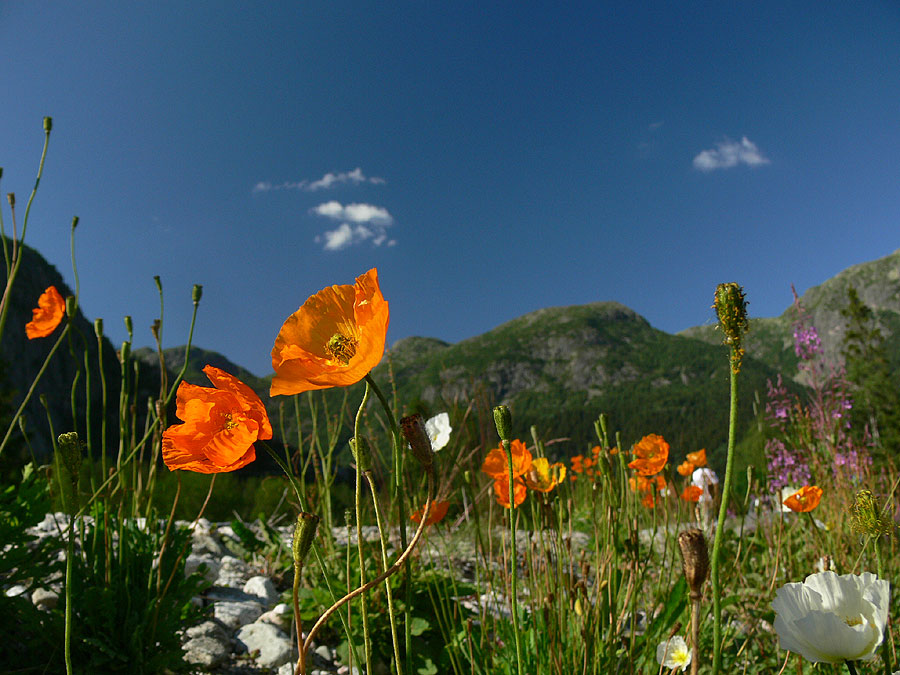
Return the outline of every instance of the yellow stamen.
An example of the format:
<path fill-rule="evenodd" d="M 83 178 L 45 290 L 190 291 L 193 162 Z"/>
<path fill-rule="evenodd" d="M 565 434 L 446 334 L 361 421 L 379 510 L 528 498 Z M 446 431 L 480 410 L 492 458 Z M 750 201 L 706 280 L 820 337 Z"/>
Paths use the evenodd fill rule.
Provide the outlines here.
<path fill-rule="evenodd" d="M 356 338 L 344 335 L 340 333 L 335 333 L 329 340 L 325 347 L 326 353 L 330 355 L 332 359 L 337 360 L 347 365 L 356 353 L 359 342 Z"/>

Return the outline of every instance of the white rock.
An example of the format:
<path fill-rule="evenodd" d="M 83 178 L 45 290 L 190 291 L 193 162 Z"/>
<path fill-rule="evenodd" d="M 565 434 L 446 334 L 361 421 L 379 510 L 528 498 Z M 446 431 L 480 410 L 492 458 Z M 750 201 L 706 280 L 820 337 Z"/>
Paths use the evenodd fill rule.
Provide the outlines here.
<path fill-rule="evenodd" d="M 16 597 L 21 595 L 27 592 L 27 587 L 21 584 L 17 584 L 10 587 L 4 592 L 7 597 Z"/>
<path fill-rule="evenodd" d="M 280 596 L 271 580 L 264 576 L 253 576 L 243 585 L 243 591 L 250 595 L 258 597 L 260 602 L 266 607 L 271 607 L 277 602 Z"/>
<path fill-rule="evenodd" d="M 284 630 L 289 630 L 293 619 L 293 612 L 289 605 L 285 603 L 280 603 L 272 609 L 266 612 L 259 617 L 258 622 L 266 622 L 274 625 Z"/>
<path fill-rule="evenodd" d="M 223 556 L 221 559 L 221 566 L 215 582 L 216 585 L 240 589 L 247 581 L 251 575 L 249 566 L 241 560 L 233 556 Z"/>
<path fill-rule="evenodd" d="M 230 628 L 235 629 L 253 622 L 260 617 L 263 612 L 263 607 L 258 602 L 252 601 L 244 602 L 218 602 L 214 604 L 214 617 Z"/>
<path fill-rule="evenodd" d="M 226 642 L 220 640 L 209 636 L 202 635 L 191 639 L 184 645 L 185 659 L 188 662 L 197 665 L 213 668 L 221 664 L 230 656 L 231 652 L 230 645 Z"/>
<path fill-rule="evenodd" d="M 38 588 L 31 594 L 31 601 L 38 609 L 50 610 L 56 607 L 58 603 L 59 595 L 55 591 L 42 588 Z"/>
<path fill-rule="evenodd" d="M 185 560 L 185 577 L 189 576 L 198 570 L 201 564 L 206 564 L 206 571 L 204 577 L 211 583 L 215 582 L 219 574 L 221 563 L 217 557 L 209 553 L 197 554 L 199 553 L 190 553 Z"/>
<path fill-rule="evenodd" d="M 291 645 L 290 638 L 282 631 L 269 623 L 251 623 L 240 628 L 235 635 L 236 642 L 245 646 L 248 652 L 259 652 L 255 660 L 258 665 L 271 668 L 280 666 L 290 660 Z"/>

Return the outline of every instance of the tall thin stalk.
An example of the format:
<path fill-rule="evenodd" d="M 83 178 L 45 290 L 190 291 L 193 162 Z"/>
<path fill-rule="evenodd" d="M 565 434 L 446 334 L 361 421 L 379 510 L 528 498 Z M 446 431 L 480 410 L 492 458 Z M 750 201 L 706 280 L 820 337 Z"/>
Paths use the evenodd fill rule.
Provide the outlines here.
<path fill-rule="evenodd" d="M 729 427 L 725 474 L 722 489 L 721 500 L 713 547 L 711 565 L 711 575 L 713 602 L 714 635 L 713 642 L 713 675 L 718 675 L 722 666 L 722 617 L 720 568 L 722 539 L 733 477 L 735 440 L 737 423 L 738 377 L 744 352 L 742 345 L 742 339 L 748 328 L 746 302 L 742 288 L 738 284 L 732 283 L 719 284 L 716 290 L 714 307 L 719 321 L 718 327 L 722 330 L 724 342 L 730 349 L 730 400 Z"/>

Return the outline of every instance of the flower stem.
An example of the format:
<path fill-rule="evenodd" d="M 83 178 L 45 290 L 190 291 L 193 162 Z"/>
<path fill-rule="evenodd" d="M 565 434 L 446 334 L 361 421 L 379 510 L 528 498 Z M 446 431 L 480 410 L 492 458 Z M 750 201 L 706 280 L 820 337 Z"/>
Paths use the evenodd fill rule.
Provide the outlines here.
<path fill-rule="evenodd" d="M 733 474 L 735 440 L 737 420 L 738 384 L 738 373 L 733 367 L 730 371 L 730 402 L 729 429 L 725 472 L 711 560 L 711 578 L 713 602 L 714 633 L 713 640 L 713 675 L 718 675 L 722 666 L 722 624 L 721 591 L 719 571 L 721 547 Z"/>
<path fill-rule="evenodd" d="M 357 545 L 360 579 L 359 586 L 366 586 L 366 576 L 362 529 L 362 471 L 361 462 L 358 456 L 356 464 L 355 499 L 355 513 L 357 540 Z M 372 643 L 369 628 L 369 619 L 367 609 L 367 599 L 365 594 L 360 594 L 360 606 L 363 625 L 364 651 L 365 655 L 366 671 L 371 672 Z M 361 442 L 359 433 L 362 414 L 368 400 L 371 388 L 367 380 L 364 393 L 354 421 L 354 442 L 357 448 Z"/>
<path fill-rule="evenodd" d="M 846 661 L 845 663 L 847 667 L 850 674 L 851 675 L 857 675 L 857 672 L 855 667 L 851 661 Z"/>
<path fill-rule="evenodd" d="M 517 556 L 516 533 L 516 513 L 513 460 L 510 440 L 500 440 L 508 460 L 509 513 L 511 552 L 511 589 L 510 593 L 511 609 L 511 614 L 515 639 L 517 671 L 518 675 L 523 675 L 521 639 L 518 624 L 517 599 Z"/>

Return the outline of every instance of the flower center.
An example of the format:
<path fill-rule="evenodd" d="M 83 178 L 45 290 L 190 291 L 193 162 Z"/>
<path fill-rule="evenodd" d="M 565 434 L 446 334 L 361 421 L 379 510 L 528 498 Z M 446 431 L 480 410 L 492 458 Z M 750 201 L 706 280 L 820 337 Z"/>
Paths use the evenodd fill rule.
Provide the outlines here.
<path fill-rule="evenodd" d="M 228 430 L 238 427 L 238 422 L 234 421 L 232 416 L 229 412 L 223 415 L 224 423 L 223 429 Z"/>
<path fill-rule="evenodd" d="M 340 333 L 335 333 L 328 341 L 325 348 L 326 353 L 333 359 L 341 362 L 346 366 L 356 353 L 359 343 L 356 338 L 347 336 Z"/>
<path fill-rule="evenodd" d="M 858 615 L 854 617 L 844 617 L 844 620 L 847 625 L 851 627 L 863 624 L 864 622 L 862 616 Z"/>

